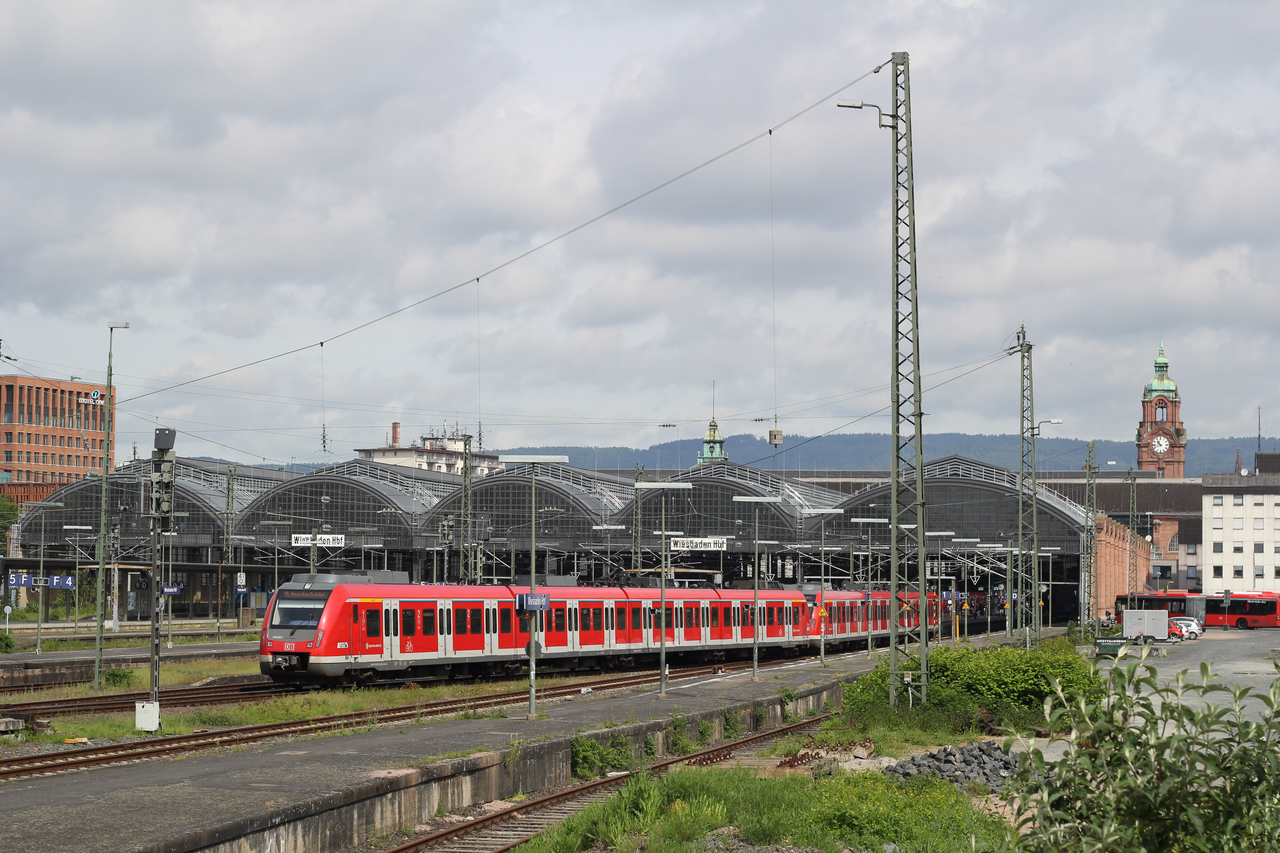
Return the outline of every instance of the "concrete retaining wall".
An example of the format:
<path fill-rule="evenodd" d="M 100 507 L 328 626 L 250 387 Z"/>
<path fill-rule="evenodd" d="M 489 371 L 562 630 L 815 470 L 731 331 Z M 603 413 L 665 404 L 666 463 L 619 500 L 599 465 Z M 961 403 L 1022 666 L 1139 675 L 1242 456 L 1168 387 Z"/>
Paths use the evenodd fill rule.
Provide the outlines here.
<path fill-rule="evenodd" d="M 348 787 L 313 801 L 190 830 L 163 843 L 129 847 L 130 853 L 290 853 L 303 850 L 314 853 L 340 850 L 465 807 L 568 783 L 571 779 L 571 736 L 552 740 L 518 744 L 501 752 L 485 752 L 423 766 L 386 771 L 386 777 Z M 786 719 L 799 719 L 819 713 L 829 704 L 838 708 L 844 683 L 837 682 L 798 690 L 784 707 L 781 694 L 684 715 L 685 737 L 697 741 L 699 721 L 712 723 L 715 741 L 724 738 L 725 714 L 736 714 L 743 732 L 780 725 Z M 649 738 L 660 756 L 669 753 L 673 736 L 671 718 L 578 733 L 604 744 L 620 735 L 630 740 L 636 755 L 641 755 Z"/>

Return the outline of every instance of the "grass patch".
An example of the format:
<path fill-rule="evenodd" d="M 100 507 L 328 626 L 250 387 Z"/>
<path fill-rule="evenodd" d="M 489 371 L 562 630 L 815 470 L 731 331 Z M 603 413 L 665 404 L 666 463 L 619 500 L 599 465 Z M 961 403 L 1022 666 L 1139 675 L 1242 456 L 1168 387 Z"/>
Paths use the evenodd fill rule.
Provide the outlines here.
<path fill-rule="evenodd" d="M 847 848 L 877 850 L 890 842 L 904 849 L 947 853 L 987 849 L 1002 843 L 1009 832 L 1006 824 L 974 807 L 967 797 L 948 784 L 925 778 L 898 780 L 874 772 L 818 781 L 800 776 L 764 780 L 732 770 L 676 770 L 660 780 L 643 773 L 633 778 L 615 798 L 589 808 L 518 849 L 523 853 L 577 853 L 598 845 L 630 853 L 641 848 L 648 853 L 691 851 L 691 842 L 729 826 L 748 844 L 806 846 L 837 853 Z"/>
<path fill-rule="evenodd" d="M 491 693 L 494 685 L 481 682 L 472 684 L 452 683 L 410 688 L 398 687 L 313 691 L 200 709 L 162 710 L 163 734 L 186 734 L 198 729 L 269 724 L 331 715 L 365 712 L 368 718 L 350 724 L 350 730 L 367 729 L 376 723 L 374 713 L 380 709 L 421 704 L 423 708 L 421 718 L 397 725 L 415 725 L 431 718 L 428 703 L 442 699 L 463 698 Z M 117 738 L 136 735 L 134 713 L 125 713 L 54 717 L 51 733 L 28 735 L 28 740 L 60 743 L 64 737 Z M 182 665 L 162 665 L 162 684 L 169 685 L 181 671 L 188 684 L 212 674 L 231 674 L 237 666 L 240 672 L 257 672 L 257 661 L 200 661 Z M 35 693 L 11 694 L 13 701 L 95 695 L 90 686 L 77 686 Z M 149 683 L 149 670 L 143 668 L 129 670 L 129 683 L 106 689 L 106 693 L 126 692 L 145 688 Z M 585 680 L 582 676 L 540 679 L 546 686 Z M 473 713 L 474 718 L 501 717 L 503 712 L 482 710 Z"/>

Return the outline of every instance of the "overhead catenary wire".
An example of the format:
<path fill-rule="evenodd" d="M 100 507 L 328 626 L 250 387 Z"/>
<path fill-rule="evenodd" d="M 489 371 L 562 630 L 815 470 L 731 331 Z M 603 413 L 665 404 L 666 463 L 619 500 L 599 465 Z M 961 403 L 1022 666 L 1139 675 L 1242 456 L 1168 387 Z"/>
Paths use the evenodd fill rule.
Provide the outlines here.
<path fill-rule="evenodd" d="M 569 229 L 501 262 L 477 276 L 469 276 L 466 280 L 447 287 L 321 340 L 150 391 L 119 401 L 120 404 L 151 396 L 283 358 L 348 336 L 444 296 L 498 272 L 581 231 L 767 137 L 777 130 L 800 118 L 880 70 L 886 63 L 882 63 L 773 126 L 679 174 Z"/>

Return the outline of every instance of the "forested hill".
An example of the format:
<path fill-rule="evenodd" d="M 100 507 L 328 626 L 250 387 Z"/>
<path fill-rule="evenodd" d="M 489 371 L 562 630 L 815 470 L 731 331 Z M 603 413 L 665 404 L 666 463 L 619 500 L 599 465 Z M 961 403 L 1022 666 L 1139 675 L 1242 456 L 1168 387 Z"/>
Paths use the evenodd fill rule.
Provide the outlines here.
<path fill-rule="evenodd" d="M 815 437 L 788 435 L 777 455 L 764 437 L 743 434 L 726 437 L 725 450 L 731 461 L 764 469 L 888 470 L 891 439 L 887 434 L 850 434 Z M 490 453 L 539 453 L 567 455 L 574 467 L 632 470 L 638 463 L 649 469 L 691 468 L 701 448 L 701 436 L 653 445 L 648 448 L 557 446 L 486 449 Z M 958 455 L 1011 469 L 1019 467 L 1020 440 L 1018 435 L 977 435 L 946 433 L 924 436 L 924 457 L 930 461 L 953 455 Z M 1187 451 L 1187 476 L 1233 471 L 1238 449 L 1245 467 L 1252 469 L 1258 438 L 1190 439 Z M 1087 439 L 1041 437 L 1036 441 L 1038 469 L 1046 470 L 1080 470 L 1085 465 Z M 1100 466 L 1114 460 L 1113 470 L 1126 470 L 1137 461 L 1134 442 L 1096 441 L 1096 458 Z M 1280 438 L 1263 438 L 1262 449 L 1273 452 L 1280 443 Z"/>

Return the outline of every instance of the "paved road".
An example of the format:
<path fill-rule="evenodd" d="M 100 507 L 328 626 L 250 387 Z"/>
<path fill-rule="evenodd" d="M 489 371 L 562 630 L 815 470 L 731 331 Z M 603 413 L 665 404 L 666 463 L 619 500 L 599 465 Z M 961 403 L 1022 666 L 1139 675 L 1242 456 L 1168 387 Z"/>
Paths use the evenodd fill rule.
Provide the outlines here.
<path fill-rule="evenodd" d="M 1180 672 L 1186 672 L 1186 683 L 1197 684 L 1201 681 L 1200 672 L 1201 662 L 1209 663 L 1215 681 L 1224 685 L 1248 688 L 1254 693 L 1265 695 L 1280 676 L 1274 666 L 1280 650 L 1280 629 L 1258 629 L 1242 631 L 1235 629 L 1210 628 L 1201 638 L 1171 645 L 1165 657 L 1149 657 L 1149 662 L 1155 666 L 1162 683 L 1172 683 Z M 1188 699 L 1188 704 L 1202 706 L 1208 702 L 1219 705 L 1230 704 L 1230 696 L 1224 693 L 1211 694 L 1206 701 Z M 1246 700 L 1246 707 L 1250 715 L 1259 718 L 1265 709 L 1260 701 Z"/>

